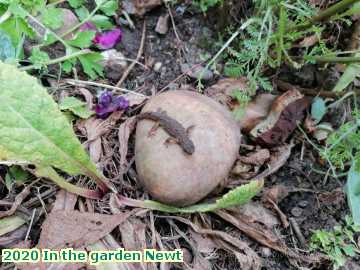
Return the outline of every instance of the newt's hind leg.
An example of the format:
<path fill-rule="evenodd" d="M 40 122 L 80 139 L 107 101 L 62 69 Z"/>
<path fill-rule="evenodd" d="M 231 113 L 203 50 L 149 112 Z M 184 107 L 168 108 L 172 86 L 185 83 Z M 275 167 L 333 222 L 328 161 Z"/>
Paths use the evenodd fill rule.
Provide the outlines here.
<path fill-rule="evenodd" d="M 186 129 L 187 136 L 189 137 L 189 136 L 191 132 L 195 126 L 196 125 L 192 125 L 187 128 Z"/>
<path fill-rule="evenodd" d="M 179 142 L 176 138 L 172 137 L 170 137 L 166 139 L 164 143 L 167 148 L 170 144 L 179 144 Z"/>

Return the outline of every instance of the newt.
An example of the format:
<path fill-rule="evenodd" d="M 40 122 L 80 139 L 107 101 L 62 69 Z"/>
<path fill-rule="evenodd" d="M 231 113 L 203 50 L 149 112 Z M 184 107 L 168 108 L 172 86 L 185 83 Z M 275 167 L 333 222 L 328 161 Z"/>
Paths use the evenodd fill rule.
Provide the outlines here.
<path fill-rule="evenodd" d="M 182 149 L 185 153 L 190 155 L 194 153 L 195 149 L 194 143 L 189 137 L 188 133 L 189 129 L 194 126 L 188 127 L 190 128 L 185 129 L 183 125 L 173 118 L 172 118 L 165 113 L 167 112 L 157 111 L 155 112 L 146 112 L 142 113 L 137 116 L 137 120 L 141 120 L 145 119 L 155 121 L 157 125 L 162 127 L 171 137 Z M 155 129 L 158 127 L 156 125 Z"/>

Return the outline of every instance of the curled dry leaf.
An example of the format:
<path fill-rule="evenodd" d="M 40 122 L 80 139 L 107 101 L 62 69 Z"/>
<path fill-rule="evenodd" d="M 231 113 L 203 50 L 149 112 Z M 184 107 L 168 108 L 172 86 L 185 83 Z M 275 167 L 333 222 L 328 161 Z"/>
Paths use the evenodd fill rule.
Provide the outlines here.
<path fill-rule="evenodd" d="M 137 123 L 136 117 L 132 117 L 130 118 L 129 118 L 124 122 L 120 125 L 118 135 L 119 143 L 120 163 L 120 167 L 119 165 L 120 171 L 121 173 L 125 173 L 125 171 L 128 166 L 127 156 L 128 148 L 128 142 L 130 135 L 135 128 L 136 126 L 136 121 Z"/>
<path fill-rule="evenodd" d="M 284 143 L 285 141 L 294 130 L 296 128 L 298 121 L 302 121 L 304 118 L 306 109 L 309 105 L 309 101 L 297 90 L 290 90 L 276 98 L 272 105 L 269 113 L 267 117 L 256 125 L 250 132 L 250 135 L 260 144 L 268 146 L 275 146 Z"/>
<path fill-rule="evenodd" d="M 32 182 L 23 189 L 15 198 L 14 202 L 9 210 L 5 211 L 0 211 L 0 218 L 1 218 L 13 215 L 26 197 L 30 194 L 30 189 L 35 182 Z"/>
<path fill-rule="evenodd" d="M 94 101 L 94 97 L 88 89 L 84 88 L 79 88 L 79 92 L 83 95 L 86 101 L 86 107 L 88 110 L 92 110 L 94 106 L 93 99 Z"/>
<path fill-rule="evenodd" d="M 240 120 L 239 121 L 240 127 L 241 125 L 241 130 L 248 133 L 249 132 L 262 120 L 267 116 L 270 110 L 271 106 L 273 102 L 277 96 L 269 94 L 260 94 L 252 101 L 245 107 L 244 113 Z"/>

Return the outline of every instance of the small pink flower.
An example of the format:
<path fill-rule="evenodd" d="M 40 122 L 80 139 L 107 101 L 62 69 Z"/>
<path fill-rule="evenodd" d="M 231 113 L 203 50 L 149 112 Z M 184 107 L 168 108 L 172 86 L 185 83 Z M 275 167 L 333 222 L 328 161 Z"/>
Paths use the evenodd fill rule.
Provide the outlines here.
<path fill-rule="evenodd" d="M 116 29 L 106 32 L 102 33 L 96 33 L 96 35 L 94 39 L 93 38 L 93 43 L 97 45 L 102 49 L 108 49 L 112 48 L 121 40 L 122 34 L 122 33 L 120 29 L 116 28 Z"/>
<path fill-rule="evenodd" d="M 80 26 L 79 30 L 82 31 L 95 31 L 96 33 L 97 29 L 94 23 L 90 22 L 85 22 L 84 24 Z"/>

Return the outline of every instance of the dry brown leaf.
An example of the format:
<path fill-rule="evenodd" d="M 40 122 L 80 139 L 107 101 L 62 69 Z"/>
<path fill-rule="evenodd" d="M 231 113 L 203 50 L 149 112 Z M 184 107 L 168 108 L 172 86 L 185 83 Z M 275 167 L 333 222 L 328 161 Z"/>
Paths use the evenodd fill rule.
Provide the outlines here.
<path fill-rule="evenodd" d="M 128 166 L 127 156 L 128 148 L 128 142 L 130 135 L 135 128 L 136 126 L 136 121 L 137 123 L 136 117 L 133 117 L 129 118 L 124 122 L 120 125 L 118 133 L 119 145 L 120 160 L 120 164 L 119 169 L 121 173 L 125 173 L 125 171 Z"/>
<path fill-rule="evenodd" d="M 146 241 L 145 233 L 146 229 L 147 226 L 137 218 L 131 218 L 119 225 L 119 229 L 121 234 L 122 243 L 125 249 L 128 250 L 142 250 L 146 248 L 147 248 Z"/>
<path fill-rule="evenodd" d="M 94 96 L 92 95 L 90 91 L 85 88 L 79 88 L 80 93 L 83 95 L 86 101 L 86 106 L 88 110 L 92 110 L 94 106 L 93 99 L 94 101 Z"/>
<path fill-rule="evenodd" d="M 286 162 L 290 156 L 291 155 L 291 151 L 294 145 L 292 142 L 290 144 L 277 147 L 272 149 L 271 157 L 269 163 L 267 164 L 268 168 L 261 173 L 256 176 L 253 180 L 260 179 L 262 179 L 274 173 L 282 167 Z"/>
<path fill-rule="evenodd" d="M 99 119 L 94 116 L 90 118 L 81 121 L 77 124 L 77 128 L 81 131 L 83 135 L 87 137 L 87 141 L 83 145 L 88 148 L 91 159 L 94 163 L 99 163 L 103 155 L 102 141 L 101 138 L 102 136 L 106 136 L 111 130 L 122 116 L 123 112 L 121 111 L 116 111 L 109 116 L 106 120 Z"/>
<path fill-rule="evenodd" d="M 17 209 L 21 204 L 24 199 L 30 194 L 30 189 L 34 183 L 38 182 L 36 181 L 35 181 L 24 187 L 24 189 L 16 196 L 14 201 L 10 209 L 6 211 L 0 211 L 0 218 L 2 218 L 14 214 Z"/>
<path fill-rule="evenodd" d="M 68 192 L 64 190 L 60 190 L 56 195 L 56 199 L 53 205 L 52 211 L 65 210 L 73 210 L 77 201 L 77 195 L 73 193 Z"/>
<path fill-rule="evenodd" d="M 250 202 L 240 207 L 234 208 L 229 211 L 234 214 L 244 216 L 251 222 L 254 223 L 256 222 L 266 226 L 268 228 L 272 228 L 280 224 L 279 223 L 278 219 L 272 214 L 272 212 L 267 209 L 260 204 L 256 202 Z"/>
<path fill-rule="evenodd" d="M 232 96 L 234 91 L 238 90 L 243 91 L 247 89 L 248 88 L 247 84 L 247 80 L 246 77 L 242 77 L 238 79 L 228 78 L 219 80 L 218 82 L 205 90 L 205 95 L 206 95 L 224 105 L 226 105 L 230 107 L 230 108 L 234 108 L 235 104 L 233 101 L 234 98 Z"/>
<path fill-rule="evenodd" d="M 269 200 L 269 199 L 278 204 L 279 203 L 285 198 L 288 196 L 289 192 L 289 188 L 283 185 L 277 185 L 263 191 L 263 195 L 262 197 L 263 201 L 265 201 Z"/>
<path fill-rule="evenodd" d="M 271 107 L 269 114 L 265 119 L 261 121 L 250 131 L 250 135 L 255 139 L 257 143 L 268 146 L 273 146 L 283 144 L 289 136 L 295 129 L 299 121 L 304 120 L 305 112 L 310 102 L 298 91 L 294 89 L 288 91 L 276 98 Z"/>
<path fill-rule="evenodd" d="M 11 247 L 15 248 L 15 246 L 19 245 L 24 239 L 28 230 L 28 226 L 27 225 L 23 225 L 15 230 L 8 233 L 0 237 L 0 249 L 5 248 L 11 248 Z"/>
<path fill-rule="evenodd" d="M 216 243 L 210 238 L 208 236 L 204 235 L 198 233 L 193 230 L 190 230 L 190 234 L 192 239 L 193 239 L 196 244 L 197 251 L 201 252 L 202 253 L 210 253 L 214 251 L 217 247 Z"/>
<path fill-rule="evenodd" d="M 302 39 L 298 44 L 298 45 L 293 46 L 295 47 L 309 47 L 313 46 L 319 42 L 319 39 L 317 35 L 315 34 L 308 36 Z"/>
<path fill-rule="evenodd" d="M 237 238 L 236 238 L 225 232 L 216 230 L 202 228 L 189 220 L 181 217 L 172 216 L 171 218 L 177 220 L 190 226 L 195 232 L 213 237 L 214 241 L 220 244 L 219 248 L 231 251 L 231 252 L 236 253 L 244 254 L 247 258 L 242 258 L 239 261 L 240 265 L 240 269 L 259 270 L 261 269 L 261 261 L 258 255 L 249 247 L 247 243 Z M 196 259 L 194 265 L 192 269 L 196 269 Z M 203 269 L 202 267 L 198 269 Z M 211 269 L 210 267 L 206 269 Z"/>
<path fill-rule="evenodd" d="M 349 50 L 358 50 L 360 47 L 360 20 L 357 20 L 353 28 L 354 29 L 352 34 L 349 46 Z"/>
<path fill-rule="evenodd" d="M 81 248 L 94 243 L 112 231 L 117 226 L 126 220 L 130 215 L 130 213 L 122 214 L 108 215 L 93 213 L 83 213 L 74 210 L 70 211 L 62 211 L 58 210 L 56 211 L 52 211 L 47 217 L 43 224 L 39 242 L 39 248 L 47 248 L 51 249 L 68 247 L 71 248 Z"/>
<path fill-rule="evenodd" d="M 122 248 L 117 242 L 111 235 L 112 234 L 109 234 L 94 244 L 91 245 L 86 248 L 87 251 L 93 251 L 97 250 L 102 251 L 113 251 Z M 91 269 L 98 270 L 110 269 L 115 270 L 137 270 L 141 268 L 132 266 L 135 264 L 125 263 L 102 263 L 100 269 L 96 267 L 88 265 L 86 266 L 87 270 L 93 270 Z"/>
<path fill-rule="evenodd" d="M 145 13 L 158 6 L 162 4 L 162 1 L 160 0 L 126 0 L 122 2 L 123 7 L 126 11 L 126 12 L 130 14 L 134 14 L 140 16 L 144 15 Z"/>
<path fill-rule="evenodd" d="M 150 97 L 132 93 L 131 92 L 123 95 L 122 95 L 125 99 L 129 101 L 129 105 L 130 107 L 135 106 L 141 104 L 146 101 Z"/>
<path fill-rule="evenodd" d="M 242 162 L 246 164 L 255 165 L 261 166 L 262 165 L 268 160 L 270 159 L 270 151 L 267 149 L 259 149 L 245 156 L 240 156 L 239 159 Z"/>
<path fill-rule="evenodd" d="M 220 210 L 215 213 L 222 218 L 236 227 L 246 235 L 251 238 L 255 240 L 265 246 L 275 250 L 281 253 L 287 257 L 299 260 L 303 262 L 312 263 L 318 263 L 325 258 L 317 254 L 308 256 L 297 253 L 286 246 L 278 236 L 273 233 L 271 229 L 267 229 L 263 226 L 259 226 L 259 224 L 252 223 L 245 217 L 234 216 L 234 215 L 225 210 Z"/>
<path fill-rule="evenodd" d="M 277 96 L 269 94 L 260 94 L 252 101 L 245 107 L 244 114 L 239 121 L 242 131 L 249 133 L 259 122 L 267 116 L 270 110 L 272 104 Z"/>

